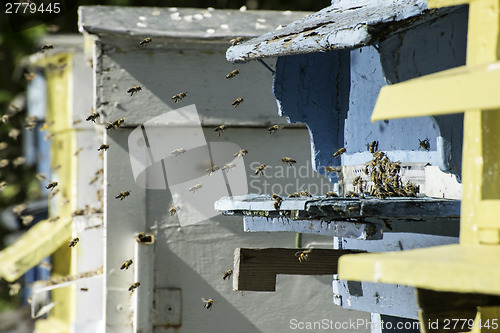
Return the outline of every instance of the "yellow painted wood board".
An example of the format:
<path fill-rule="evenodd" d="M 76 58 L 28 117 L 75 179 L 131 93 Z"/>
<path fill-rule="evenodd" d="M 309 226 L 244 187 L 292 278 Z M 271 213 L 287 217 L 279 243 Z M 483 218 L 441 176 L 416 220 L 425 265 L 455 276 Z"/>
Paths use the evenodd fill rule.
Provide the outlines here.
<path fill-rule="evenodd" d="M 467 293 L 480 293 L 500 295 L 500 246 L 470 246 L 455 244 L 443 246 L 397 252 L 346 255 L 341 257 L 339 261 L 339 278 L 345 280 L 364 281 L 408 285 L 426 289 Z"/>

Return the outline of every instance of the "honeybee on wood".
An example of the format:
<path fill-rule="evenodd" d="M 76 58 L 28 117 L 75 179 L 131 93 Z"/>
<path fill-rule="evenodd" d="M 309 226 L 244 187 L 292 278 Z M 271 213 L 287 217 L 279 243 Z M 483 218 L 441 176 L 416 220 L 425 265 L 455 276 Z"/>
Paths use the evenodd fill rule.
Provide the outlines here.
<path fill-rule="evenodd" d="M 13 140 L 17 140 L 18 137 L 21 133 L 22 132 L 18 129 L 13 129 L 9 131 L 8 136 L 12 138 Z"/>
<path fill-rule="evenodd" d="M 310 260 L 309 255 L 311 252 L 311 250 L 306 250 L 304 251 L 300 251 L 295 253 L 295 255 L 298 259 L 300 263 L 303 263 L 304 261 L 308 261 Z"/>
<path fill-rule="evenodd" d="M 281 159 L 282 163 L 288 164 L 289 166 L 293 166 L 294 163 L 296 163 L 296 160 L 293 159 L 288 157 L 284 157 L 282 158 Z"/>
<path fill-rule="evenodd" d="M 341 171 L 341 167 L 335 168 L 337 167 L 328 166 L 326 168 L 325 166 L 325 171 L 329 173 L 335 172 L 339 172 Z"/>
<path fill-rule="evenodd" d="M 209 176 L 213 175 L 213 173 L 214 173 L 221 168 L 219 166 L 215 166 L 215 165 L 205 170 L 208 174 L 209 172 Z"/>
<path fill-rule="evenodd" d="M 299 196 L 304 197 L 312 197 L 312 195 L 306 190 L 302 190 L 298 192 Z"/>
<path fill-rule="evenodd" d="M 211 310 L 212 306 L 214 302 L 213 299 L 209 299 L 201 298 L 201 299 L 204 303 L 204 307 L 207 309 Z"/>
<path fill-rule="evenodd" d="M 138 92 L 142 90 L 142 87 L 140 86 L 135 86 L 130 88 L 127 90 L 127 94 L 128 92 L 132 98 L 133 94 Z"/>
<path fill-rule="evenodd" d="M 346 148 L 342 147 L 333 154 L 333 157 L 336 157 L 341 155 L 346 152 Z"/>
<path fill-rule="evenodd" d="M 234 154 L 234 157 L 241 157 L 247 154 L 249 152 L 245 149 L 241 149 L 241 150 Z"/>
<path fill-rule="evenodd" d="M 359 194 L 355 192 L 351 191 L 348 191 L 345 196 L 346 197 L 359 197 Z"/>
<path fill-rule="evenodd" d="M 271 126 L 268 129 L 269 134 L 274 134 L 277 130 L 281 128 L 281 126 L 276 124 Z"/>
<path fill-rule="evenodd" d="M 239 37 L 235 38 L 231 40 L 230 41 L 231 45 L 234 46 L 242 42 L 243 42 L 244 38 L 242 37 Z"/>
<path fill-rule="evenodd" d="M 222 170 L 227 172 L 228 171 L 233 168 L 237 166 L 236 165 L 235 163 L 229 163 L 225 165 L 222 168 Z"/>
<path fill-rule="evenodd" d="M 92 112 L 86 119 L 86 121 L 91 121 L 95 123 L 96 119 L 100 117 L 100 114 L 97 112 Z"/>
<path fill-rule="evenodd" d="M 422 142 L 419 138 L 419 149 L 421 148 L 427 151 L 431 150 L 430 149 L 430 143 L 428 138 L 425 138 Z"/>
<path fill-rule="evenodd" d="M 330 191 L 325 194 L 326 198 L 333 197 L 338 197 L 338 194 L 334 193 L 336 192 Z"/>
<path fill-rule="evenodd" d="M 234 70 L 232 71 L 226 75 L 226 79 L 230 79 L 234 77 L 239 74 L 239 71 L 238 70 Z"/>
<path fill-rule="evenodd" d="M 223 124 L 224 125 L 221 125 L 215 128 L 215 131 L 217 134 L 219 138 L 220 136 L 227 128 L 227 126 Z"/>
<path fill-rule="evenodd" d="M 17 167 L 25 163 L 25 158 L 23 157 L 16 157 L 18 158 L 14 159 L 12 163 L 13 163 L 14 167 Z"/>
<path fill-rule="evenodd" d="M 121 192 L 114 197 L 117 199 L 123 200 L 130 195 L 130 191 L 125 191 Z"/>
<path fill-rule="evenodd" d="M 47 189 L 53 190 L 58 184 L 58 182 L 57 181 L 53 181 L 51 182 L 47 185 L 44 187 Z"/>
<path fill-rule="evenodd" d="M 140 283 L 138 282 L 136 282 L 132 284 L 128 289 L 128 291 L 132 292 L 140 286 Z"/>
<path fill-rule="evenodd" d="M 279 210 L 282 202 L 284 200 L 281 197 L 275 194 L 273 194 L 272 197 L 272 199 L 276 200 L 274 202 L 274 208 L 277 210 Z"/>
<path fill-rule="evenodd" d="M 186 152 L 186 149 L 184 148 L 180 148 L 173 150 L 171 153 L 172 155 L 177 156 L 181 154 Z"/>
<path fill-rule="evenodd" d="M 169 212 L 171 216 L 175 215 L 180 208 L 178 206 L 174 206 L 170 208 L 169 211 Z"/>
<path fill-rule="evenodd" d="M 120 269 L 122 270 L 124 269 L 128 270 L 128 269 L 133 263 L 132 259 L 128 259 L 130 260 L 125 261 L 122 265 Z"/>
<path fill-rule="evenodd" d="M 9 119 L 9 116 L 7 115 L 2 115 L 2 118 L 1 119 L 3 123 L 7 123 Z"/>
<path fill-rule="evenodd" d="M 185 96 L 186 98 L 187 93 L 186 92 L 182 92 L 177 94 L 173 96 L 172 97 L 172 101 L 173 99 L 175 103 L 179 103 Z"/>
<path fill-rule="evenodd" d="M 288 195 L 289 198 L 296 198 L 300 197 L 299 193 L 298 192 L 294 192 L 294 193 Z"/>
<path fill-rule="evenodd" d="M 235 108 L 244 101 L 242 97 L 238 97 L 237 99 L 232 102 L 232 104 Z"/>
<path fill-rule="evenodd" d="M 138 44 L 143 47 L 150 43 L 153 40 L 149 37 L 148 37 L 144 39 Z"/>
<path fill-rule="evenodd" d="M 73 247 L 76 246 L 79 241 L 79 239 L 80 238 L 76 237 L 72 239 L 69 244 L 69 247 Z"/>
<path fill-rule="evenodd" d="M 100 150 L 107 151 L 109 148 L 109 144 L 101 144 L 99 148 L 98 147 L 98 151 L 102 151 Z"/>
<path fill-rule="evenodd" d="M 55 195 L 57 195 L 60 191 L 60 189 L 58 188 L 53 191 L 54 192 L 49 193 L 48 198 L 49 199 L 51 199 L 55 197 Z"/>
<path fill-rule="evenodd" d="M 372 141 L 369 147 L 369 152 L 372 153 L 376 152 L 378 149 L 378 141 Z"/>
<path fill-rule="evenodd" d="M 223 280 L 225 280 L 229 278 L 230 278 L 233 273 L 233 271 L 231 270 L 227 270 L 223 275 Z"/>
<path fill-rule="evenodd" d="M 46 44 L 42 46 L 40 50 L 41 54 L 42 53 L 46 51 L 54 48 L 52 44 Z"/>
<path fill-rule="evenodd" d="M 193 194 L 194 193 L 198 190 L 202 188 L 202 184 L 197 184 L 195 185 L 190 188 L 189 187 L 189 192 L 190 190 Z"/>
<path fill-rule="evenodd" d="M 78 156 L 80 152 L 82 152 L 84 149 L 82 147 L 80 148 L 75 151 L 74 156 Z"/>
<path fill-rule="evenodd" d="M 253 172 L 257 175 L 263 175 L 264 169 L 266 168 L 266 164 L 262 164 Z"/>
<path fill-rule="evenodd" d="M 25 226 L 29 226 L 27 225 L 31 224 L 34 219 L 33 215 L 27 215 L 25 216 L 21 216 L 22 224 Z"/>

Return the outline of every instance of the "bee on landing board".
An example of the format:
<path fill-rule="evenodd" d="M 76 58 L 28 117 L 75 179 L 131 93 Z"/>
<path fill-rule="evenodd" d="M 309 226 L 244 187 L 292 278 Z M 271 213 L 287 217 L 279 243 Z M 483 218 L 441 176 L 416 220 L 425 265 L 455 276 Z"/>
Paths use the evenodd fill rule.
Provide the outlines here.
<path fill-rule="evenodd" d="M 175 103 L 179 103 L 185 96 L 186 98 L 187 93 L 186 92 L 182 92 L 177 94 L 173 96 L 172 97 L 172 101 L 173 99 Z"/>
<path fill-rule="evenodd" d="M 144 39 L 138 44 L 143 47 L 150 43 L 153 40 L 149 37 L 148 37 Z"/>
<path fill-rule="evenodd" d="M 140 86 L 135 86 L 130 88 L 127 90 L 127 94 L 128 92 L 132 98 L 133 94 L 138 92 L 142 90 L 142 87 Z"/>

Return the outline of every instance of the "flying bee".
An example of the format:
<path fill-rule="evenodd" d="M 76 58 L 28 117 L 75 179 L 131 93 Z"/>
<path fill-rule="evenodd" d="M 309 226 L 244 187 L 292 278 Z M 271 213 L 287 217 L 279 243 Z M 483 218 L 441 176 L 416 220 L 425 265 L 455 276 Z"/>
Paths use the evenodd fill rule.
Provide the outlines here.
<path fill-rule="evenodd" d="M 337 157 L 341 155 L 346 152 L 346 148 L 342 147 L 333 154 L 333 157 Z"/>
<path fill-rule="evenodd" d="M 326 168 L 325 166 L 325 171 L 329 173 L 335 172 L 339 172 L 341 171 L 341 167 L 337 168 L 331 166 L 327 166 Z"/>
<path fill-rule="evenodd" d="M 213 173 L 214 173 L 221 168 L 219 166 L 215 166 L 215 165 L 205 170 L 208 174 L 209 172 L 209 176 L 213 175 Z"/>
<path fill-rule="evenodd" d="M 98 147 L 98 151 L 102 151 L 100 150 L 107 151 L 109 148 L 109 144 L 101 144 L 99 148 Z"/>
<path fill-rule="evenodd" d="M 0 150 L 3 150 L 7 148 L 8 146 L 9 145 L 5 142 L 0 142 Z"/>
<path fill-rule="evenodd" d="M 189 192 L 190 190 L 193 194 L 194 193 L 198 190 L 202 188 L 202 184 L 197 184 L 195 185 L 190 188 L 189 187 Z"/>
<path fill-rule="evenodd" d="M 53 172 L 56 172 L 61 169 L 62 166 L 60 164 L 58 165 L 53 168 Z"/>
<path fill-rule="evenodd" d="M 239 71 L 238 70 L 234 70 L 232 71 L 226 75 L 226 79 L 230 79 L 234 77 L 239 74 Z"/>
<path fill-rule="evenodd" d="M 232 102 L 232 104 L 235 108 L 244 101 L 242 97 L 238 97 L 237 99 Z"/>
<path fill-rule="evenodd" d="M 72 239 L 69 244 L 69 247 L 75 247 L 79 241 L 79 239 L 80 238 L 76 237 Z"/>
<path fill-rule="evenodd" d="M 179 103 L 185 96 L 186 98 L 187 93 L 186 92 L 182 92 L 177 94 L 173 96 L 172 97 L 172 101 L 173 99 L 175 103 Z"/>
<path fill-rule="evenodd" d="M 140 286 L 140 283 L 138 282 L 136 282 L 132 284 L 128 289 L 128 291 L 132 292 Z"/>
<path fill-rule="evenodd" d="M 18 137 L 21 133 L 22 132 L 18 129 L 13 129 L 9 131 L 8 136 L 15 140 L 17 140 Z"/>
<path fill-rule="evenodd" d="M 282 163 L 288 164 L 289 166 L 293 166 L 294 163 L 296 163 L 296 160 L 293 159 L 288 157 L 284 157 L 282 158 L 281 159 Z"/>
<path fill-rule="evenodd" d="M 14 296 L 18 294 L 21 288 L 21 284 L 19 283 L 15 283 L 13 284 L 9 284 L 9 294 L 10 296 Z"/>
<path fill-rule="evenodd" d="M 47 134 L 45 137 L 44 135 L 44 140 L 47 141 L 51 140 L 55 135 L 55 133 L 51 133 Z"/>
<path fill-rule="evenodd" d="M 298 192 L 299 196 L 304 197 L 312 197 L 312 195 L 306 190 L 302 190 Z"/>
<path fill-rule="evenodd" d="M 221 125 L 215 128 L 215 131 L 218 135 L 219 138 L 220 136 L 227 128 L 227 126 L 223 124 L 224 125 Z"/>
<path fill-rule="evenodd" d="M 117 199 L 123 200 L 130 195 L 130 191 L 125 191 L 121 192 L 114 197 Z"/>
<path fill-rule="evenodd" d="M 44 122 L 42 126 L 40 127 L 40 131 L 45 130 L 49 130 L 49 128 L 53 125 L 54 125 L 55 122 L 53 121 L 49 121 L 51 122 Z"/>
<path fill-rule="evenodd" d="M 33 215 L 27 215 L 25 216 L 21 216 L 22 224 L 25 226 L 27 226 L 31 224 L 31 223 L 34 219 Z"/>
<path fill-rule="evenodd" d="M 30 131 L 33 130 L 36 125 L 36 123 L 34 122 L 27 122 L 24 124 L 24 128 L 30 130 Z"/>
<path fill-rule="evenodd" d="M 214 302 L 213 299 L 209 299 L 201 298 L 201 299 L 204 303 L 204 307 L 207 309 L 211 310 L 212 306 Z"/>
<path fill-rule="evenodd" d="M 128 92 L 132 98 L 133 94 L 138 92 L 142 90 L 142 87 L 140 86 L 135 86 L 130 88 L 127 90 L 127 94 Z"/>
<path fill-rule="evenodd" d="M 58 221 L 60 217 L 58 216 L 57 216 L 50 218 L 49 221 L 50 222 L 52 223 L 57 221 L 57 219 Z"/>
<path fill-rule="evenodd" d="M 0 191 L 3 191 L 7 185 L 8 185 L 6 181 L 1 181 L 0 184 Z"/>
<path fill-rule="evenodd" d="M 245 149 L 241 149 L 241 150 L 234 154 L 234 157 L 241 157 L 247 154 L 249 152 Z"/>
<path fill-rule="evenodd" d="M 6 159 L 2 159 L 1 161 L 0 159 L 0 168 L 3 168 L 9 165 L 10 163 L 10 161 Z"/>
<path fill-rule="evenodd" d="M 75 125 L 76 125 L 82 122 L 82 120 L 80 119 L 76 119 L 78 120 L 74 120 L 72 124 Z"/>
<path fill-rule="evenodd" d="M 1 120 L 3 123 L 7 123 L 9 120 L 9 116 L 7 115 L 2 115 Z"/>
<path fill-rule="evenodd" d="M 235 38 L 231 40 L 230 41 L 231 45 L 234 46 L 242 42 L 243 42 L 244 38 L 243 40 L 243 37 L 238 37 L 236 38 Z"/>
<path fill-rule="evenodd" d="M 25 158 L 23 157 L 16 157 L 18 158 L 14 159 L 12 163 L 13 163 L 14 167 L 17 167 L 25 163 Z"/>
<path fill-rule="evenodd" d="M 97 175 L 95 176 L 90 180 L 89 185 L 91 185 L 98 181 L 99 179 L 99 178 Z"/>
<path fill-rule="evenodd" d="M 40 50 L 41 54 L 42 53 L 46 51 L 54 48 L 52 44 L 46 44 L 42 46 Z"/>
<path fill-rule="evenodd" d="M 266 169 L 266 164 L 262 164 L 253 172 L 257 175 L 263 175 L 264 171 L 265 167 Z"/>
<path fill-rule="evenodd" d="M 72 217 L 78 216 L 82 216 L 85 215 L 85 210 L 83 209 L 79 209 L 75 210 L 72 214 Z"/>
<path fill-rule="evenodd" d="M 295 192 L 287 196 L 290 198 L 296 198 L 300 197 L 299 193 L 297 192 Z"/>
<path fill-rule="evenodd" d="M 171 216 L 175 215 L 180 208 L 178 206 L 174 206 L 170 208 L 169 211 L 169 212 Z"/>
<path fill-rule="evenodd" d="M 48 198 L 49 199 L 51 199 L 55 197 L 55 195 L 57 195 L 60 191 L 60 189 L 58 188 L 53 191 L 54 192 L 49 193 Z"/>
<path fill-rule="evenodd" d="M 91 121 L 95 123 L 96 119 L 100 117 L 100 114 L 97 112 L 92 112 L 86 119 L 86 121 Z"/>
<path fill-rule="evenodd" d="M 431 150 L 430 149 L 430 143 L 428 138 L 427 138 L 422 141 L 419 138 L 419 147 L 418 149 L 422 148 L 423 149 L 427 151 Z"/>
<path fill-rule="evenodd" d="M 24 74 L 24 76 L 27 81 L 31 81 L 35 78 L 36 74 L 32 72 L 28 72 Z"/>
<path fill-rule="evenodd" d="M 80 287 L 80 291 L 87 292 L 88 290 L 88 288 L 84 287 L 82 287 L 81 289 Z"/>
<path fill-rule="evenodd" d="M 225 280 L 229 278 L 230 278 L 233 273 L 233 271 L 231 270 L 227 270 L 223 275 L 223 280 Z"/>
<path fill-rule="evenodd" d="M 128 269 L 133 263 L 132 259 L 128 259 L 130 260 L 125 261 L 122 265 L 120 269 L 122 270 L 124 269 L 128 270 Z"/>
<path fill-rule="evenodd" d="M 153 40 L 149 37 L 148 37 L 144 39 L 138 44 L 143 47 L 150 43 Z"/>
<path fill-rule="evenodd" d="M 304 261 L 308 261 L 310 260 L 309 255 L 311 252 L 311 250 L 306 250 L 304 251 L 300 251 L 295 253 L 295 255 L 298 259 L 300 263 L 303 263 Z"/>
<path fill-rule="evenodd" d="M 75 150 L 74 156 L 78 156 L 80 152 L 82 152 L 84 149 L 82 147 L 80 148 L 76 151 Z"/>
<path fill-rule="evenodd" d="M 177 156 L 181 154 L 186 152 L 186 149 L 184 148 L 180 148 L 173 150 L 171 153 L 172 155 Z"/>
<path fill-rule="evenodd" d="M 103 174 L 104 173 L 104 169 L 103 168 L 99 169 L 98 171 L 96 171 L 95 175 L 98 176 Z"/>
<path fill-rule="evenodd" d="M 235 163 L 229 163 L 225 165 L 222 168 L 222 170 L 227 172 L 231 169 L 237 166 L 236 165 Z"/>
<path fill-rule="evenodd" d="M 369 152 L 372 153 L 376 152 L 378 149 L 378 141 L 372 141 L 369 147 Z"/>
<path fill-rule="evenodd" d="M 26 204 L 20 204 L 16 206 L 11 210 L 20 217 L 22 212 L 27 208 Z"/>
<path fill-rule="evenodd" d="M 271 126 L 268 129 L 269 134 L 274 134 L 277 130 L 281 128 L 281 126 L 276 124 Z"/>
<path fill-rule="evenodd" d="M 331 191 L 330 191 L 325 194 L 326 198 L 333 197 L 338 197 L 338 196 L 335 192 Z"/>
<path fill-rule="evenodd" d="M 47 190 L 48 189 L 53 190 L 58 184 L 58 182 L 57 181 L 53 181 L 51 182 L 47 185 L 45 186 Z"/>
<path fill-rule="evenodd" d="M 115 129 L 121 126 L 121 124 L 125 121 L 124 118 L 120 118 L 115 121 L 107 124 L 106 128 L 107 130 L 111 129 Z"/>

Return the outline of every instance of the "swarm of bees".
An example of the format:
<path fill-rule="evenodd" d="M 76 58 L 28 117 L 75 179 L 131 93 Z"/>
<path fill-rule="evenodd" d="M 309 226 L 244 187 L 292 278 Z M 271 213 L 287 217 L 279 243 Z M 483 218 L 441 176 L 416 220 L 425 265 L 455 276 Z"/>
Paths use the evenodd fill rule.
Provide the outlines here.
<path fill-rule="evenodd" d="M 260 164 L 254 172 L 257 175 L 263 175 L 264 173 L 264 169 L 265 169 L 267 165 L 265 164 Z"/>
<path fill-rule="evenodd" d="M 173 99 L 175 103 L 179 103 L 185 96 L 186 98 L 187 93 L 186 92 L 182 92 L 177 94 L 173 96 L 172 97 L 172 101 Z"/>
<path fill-rule="evenodd" d="M 215 128 L 215 132 L 216 132 L 218 137 L 220 137 L 220 136 L 227 128 L 227 126 L 223 124 Z"/>
<path fill-rule="evenodd" d="M 204 307 L 207 309 L 211 310 L 212 306 L 214 302 L 213 299 L 208 299 L 202 298 L 202 300 L 204 303 Z"/>
<path fill-rule="evenodd" d="M 124 269 L 128 270 L 128 269 L 133 263 L 132 259 L 128 259 L 130 260 L 125 261 L 122 265 L 120 269 L 122 270 Z"/>
<path fill-rule="evenodd" d="M 123 200 L 130 195 L 130 191 L 123 191 L 121 192 L 114 197 L 117 199 Z"/>
<path fill-rule="evenodd" d="M 133 94 L 138 92 L 142 90 L 142 87 L 140 86 L 135 86 L 130 88 L 127 90 L 127 94 L 128 92 L 132 98 Z"/>
<path fill-rule="evenodd" d="M 284 200 L 281 197 L 275 194 L 273 194 L 272 197 L 272 199 L 276 200 L 274 202 L 274 208 L 277 210 L 279 210 L 282 202 Z"/>
<path fill-rule="evenodd" d="M 153 40 L 149 37 L 148 37 L 144 39 L 138 44 L 143 47 L 150 43 Z"/>
<path fill-rule="evenodd" d="M 282 163 L 287 164 L 290 166 L 294 166 L 292 165 L 296 163 L 296 160 L 293 159 L 289 157 L 285 157 L 281 158 Z"/>
<path fill-rule="evenodd" d="M 239 74 L 239 71 L 238 70 L 234 70 L 232 71 L 226 75 L 226 79 L 230 79 L 234 77 Z"/>
<path fill-rule="evenodd" d="M 128 291 L 133 292 L 140 286 L 140 283 L 138 282 L 136 282 L 132 284 L 128 289 Z"/>
<path fill-rule="evenodd" d="M 307 250 L 303 251 L 300 251 L 295 253 L 295 257 L 297 257 L 298 261 L 301 263 L 305 262 L 310 260 L 309 255 L 311 252 L 311 250 Z"/>
<path fill-rule="evenodd" d="M 337 157 L 341 155 L 346 152 L 346 148 L 342 147 L 333 154 L 333 157 Z"/>
<path fill-rule="evenodd" d="M 72 239 L 69 244 L 69 247 L 74 247 L 78 244 L 79 240 L 79 239 L 80 238 L 76 237 Z"/>
<path fill-rule="evenodd" d="M 233 273 L 233 271 L 231 270 L 227 270 L 223 275 L 223 280 L 225 280 L 229 278 L 230 278 Z"/>
<path fill-rule="evenodd" d="M 237 99 L 232 102 L 232 104 L 235 108 L 237 107 L 244 101 L 242 97 L 238 97 Z"/>

